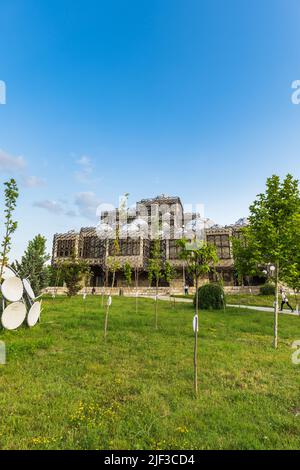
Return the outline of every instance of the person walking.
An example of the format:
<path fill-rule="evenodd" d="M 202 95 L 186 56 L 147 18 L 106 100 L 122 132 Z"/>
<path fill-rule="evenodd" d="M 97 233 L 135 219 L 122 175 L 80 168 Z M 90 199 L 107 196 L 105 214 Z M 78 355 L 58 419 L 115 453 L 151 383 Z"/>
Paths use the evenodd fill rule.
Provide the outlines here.
<path fill-rule="evenodd" d="M 283 310 L 283 306 L 286 304 L 290 309 L 292 313 L 294 311 L 292 307 L 289 303 L 288 298 L 284 290 L 282 288 L 281 291 L 281 299 L 282 297 L 280 312 L 284 311 Z"/>

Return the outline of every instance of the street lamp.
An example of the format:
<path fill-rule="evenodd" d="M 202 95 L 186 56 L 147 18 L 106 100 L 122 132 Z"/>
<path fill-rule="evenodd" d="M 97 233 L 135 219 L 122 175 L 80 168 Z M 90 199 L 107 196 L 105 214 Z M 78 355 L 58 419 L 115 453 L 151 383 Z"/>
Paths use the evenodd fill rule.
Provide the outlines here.
<path fill-rule="evenodd" d="M 274 275 L 274 273 L 276 269 L 274 265 L 271 265 L 270 263 L 266 265 L 266 270 L 265 268 L 262 272 L 268 277 L 273 277 Z"/>

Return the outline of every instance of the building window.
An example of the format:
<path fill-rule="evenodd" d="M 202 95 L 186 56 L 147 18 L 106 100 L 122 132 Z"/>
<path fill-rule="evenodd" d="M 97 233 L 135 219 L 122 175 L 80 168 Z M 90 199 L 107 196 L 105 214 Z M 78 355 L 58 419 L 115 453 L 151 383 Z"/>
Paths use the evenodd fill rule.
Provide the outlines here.
<path fill-rule="evenodd" d="M 219 259 L 229 259 L 231 258 L 230 245 L 230 239 L 228 234 L 225 234 L 221 235 L 208 235 L 207 238 L 207 242 L 213 244 L 216 248 Z"/>
<path fill-rule="evenodd" d="M 75 240 L 69 239 L 65 239 L 67 240 L 58 240 L 57 243 L 57 257 L 63 258 L 66 257 L 70 257 L 74 254 L 75 250 Z"/>
<path fill-rule="evenodd" d="M 83 244 L 82 253 L 82 257 L 85 258 L 101 258 L 104 256 L 105 252 L 105 244 L 103 240 L 99 239 L 100 238 L 96 236 L 93 236 L 89 237 L 84 237 Z"/>
<path fill-rule="evenodd" d="M 169 243 L 169 259 L 179 259 L 180 257 L 181 248 L 177 245 L 177 240 L 170 240 Z"/>
<path fill-rule="evenodd" d="M 119 253 L 116 253 L 116 249 L 115 244 L 113 240 L 110 241 L 109 248 L 109 256 L 138 256 L 140 253 L 140 241 L 138 240 L 132 240 L 128 239 L 126 240 L 119 240 L 118 244 L 119 246 Z"/>

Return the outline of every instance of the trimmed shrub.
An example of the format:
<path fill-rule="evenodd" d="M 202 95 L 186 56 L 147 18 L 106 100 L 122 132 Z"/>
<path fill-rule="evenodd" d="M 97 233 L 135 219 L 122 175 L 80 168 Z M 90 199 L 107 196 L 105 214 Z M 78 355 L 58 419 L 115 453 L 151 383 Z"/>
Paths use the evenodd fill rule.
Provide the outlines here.
<path fill-rule="evenodd" d="M 275 286 L 272 284 L 266 284 L 260 287 L 260 295 L 271 295 L 275 296 Z"/>
<path fill-rule="evenodd" d="M 210 310 L 212 309 L 217 310 L 222 309 L 226 303 L 225 295 L 223 287 L 219 284 L 214 284 L 206 284 L 202 286 L 198 289 L 198 305 L 200 309 Z M 196 294 L 194 300 L 194 306 L 196 301 Z"/>

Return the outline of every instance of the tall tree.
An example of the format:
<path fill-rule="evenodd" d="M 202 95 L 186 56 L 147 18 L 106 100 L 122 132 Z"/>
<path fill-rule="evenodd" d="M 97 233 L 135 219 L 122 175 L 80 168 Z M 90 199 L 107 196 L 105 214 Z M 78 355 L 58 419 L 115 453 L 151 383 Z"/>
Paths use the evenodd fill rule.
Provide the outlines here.
<path fill-rule="evenodd" d="M 1 244 L 0 259 L 1 259 L 0 272 L 0 279 L 2 279 L 3 270 L 5 266 L 8 262 L 8 255 L 10 251 L 11 247 L 11 237 L 17 228 L 17 222 L 13 220 L 13 213 L 16 207 L 17 199 L 19 195 L 18 188 L 15 179 L 10 179 L 9 181 L 4 183 L 5 188 L 4 192 L 5 202 L 5 211 L 4 209 L 5 216 L 5 220 L 4 224 L 5 230 L 4 237 Z"/>
<path fill-rule="evenodd" d="M 152 247 L 150 257 L 148 261 L 148 276 L 150 287 L 153 281 L 155 283 L 155 328 L 158 329 L 158 291 L 159 283 L 164 277 L 164 259 L 161 244 L 160 237 L 152 241 Z"/>
<path fill-rule="evenodd" d="M 239 237 L 232 237 L 231 241 L 232 243 L 233 254 L 234 264 L 235 271 L 237 275 L 239 284 L 243 286 L 246 279 L 250 285 L 250 278 L 262 272 L 258 268 L 259 262 L 259 255 L 257 247 L 255 241 L 252 236 L 247 226 L 241 230 Z"/>
<path fill-rule="evenodd" d="M 284 266 L 282 270 L 282 279 L 284 283 L 288 286 L 293 289 L 296 305 L 296 310 L 299 314 L 299 308 L 300 286 L 300 214 L 295 216 L 294 220 L 295 224 L 295 240 L 293 246 L 293 251 L 292 258 L 287 266 Z"/>
<path fill-rule="evenodd" d="M 164 277 L 165 281 L 169 284 L 170 288 L 170 301 L 171 299 L 171 284 L 176 275 L 176 272 L 174 268 L 169 261 L 166 261 L 164 267 Z M 173 308 L 175 308 L 175 296 L 173 296 Z"/>
<path fill-rule="evenodd" d="M 196 288 L 195 304 L 194 333 L 194 389 L 196 397 L 198 393 L 198 367 L 197 363 L 198 353 L 198 329 L 199 307 L 199 303 L 198 292 L 200 279 L 208 274 L 215 266 L 218 261 L 218 258 L 215 246 L 200 240 L 195 239 L 192 243 L 185 239 L 180 239 L 177 244 L 181 247 L 180 257 L 186 262 L 188 272 L 193 276 Z"/>
<path fill-rule="evenodd" d="M 274 339 L 273 344 L 276 349 L 278 345 L 278 313 L 279 281 L 287 277 L 293 266 L 293 260 L 295 255 L 297 243 L 297 225 L 295 222 L 300 212 L 300 205 L 299 182 L 289 174 L 281 181 L 279 176 L 274 175 L 267 179 L 265 193 L 259 194 L 254 202 L 250 207 L 249 226 L 250 233 L 256 243 L 260 262 L 262 264 L 272 264 L 275 268 L 274 276 L 275 286 L 274 323 Z"/>
<path fill-rule="evenodd" d="M 110 293 L 107 299 L 106 305 L 106 309 L 104 327 L 104 335 L 105 341 L 107 336 L 108 326 L 109 311 L 111 304 L 111 296 L 113 287 L 115 283 L 116 273 L 120 268 L 120 263 L 119 258 L 120 254 L 119 235 L 119 228 L 116 232 L 116 237 L 113 241 L 112 250 L 112 255 L 107 258 L 107 266 L 108 270 L 112 273 L 112 280 Z"/>
<path fill-rule="evenodd" d="M 46 251 L 46 238 L 39 234 L 32 239 L 34 240 L 29 241 L 28 245 L 20 262 L 16 261 L 15 266 L 18 273 L 23 279 L 29 277 L 32 288 L 36 295 L 40 294 L 41 290 L 49 285 L 49 270 L 45 263 L 50 260 L 50 255 Z"/>
<path fill-rule="evenodd" d="M 132 268 L 131 264 L 127 261 L 126 261 L 123 267 L 123 270 L 126 282 L 127 287 L 130 287 L 132 283 Z"/>

